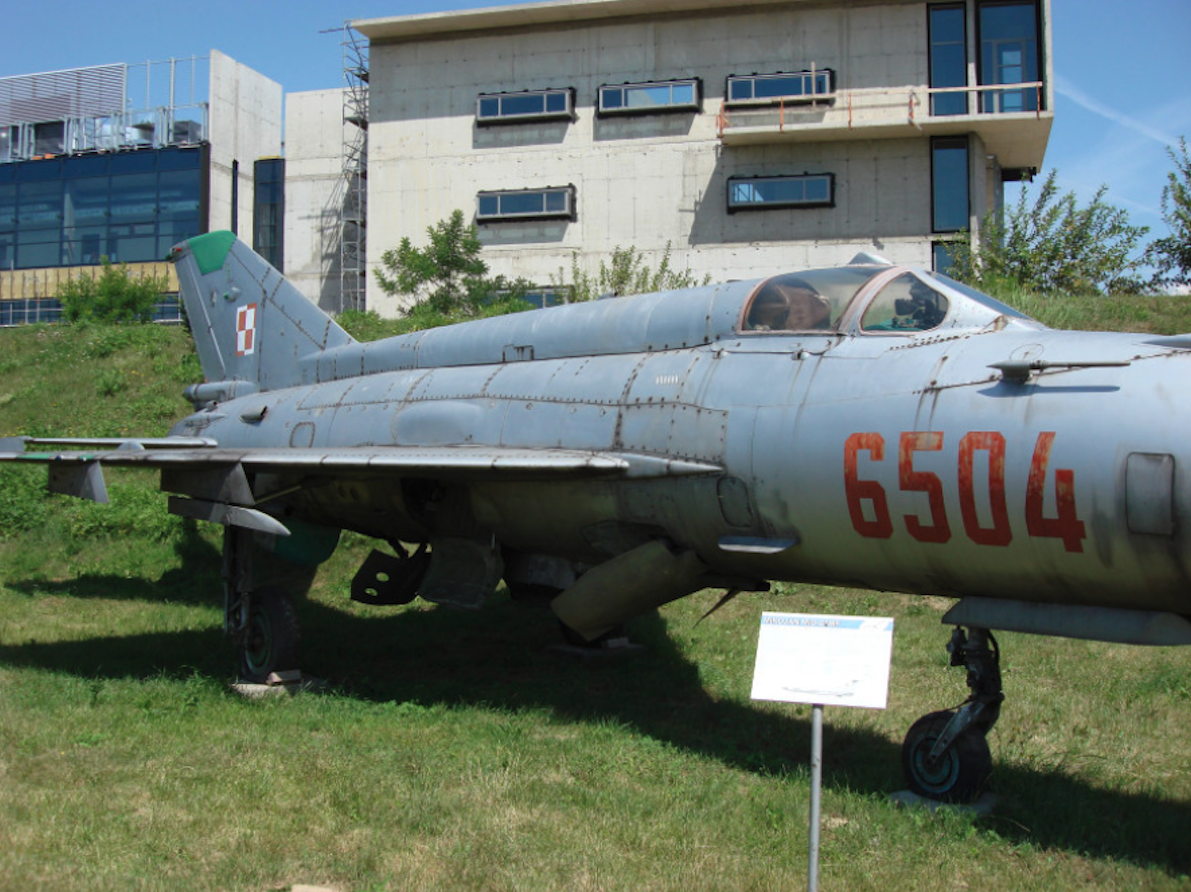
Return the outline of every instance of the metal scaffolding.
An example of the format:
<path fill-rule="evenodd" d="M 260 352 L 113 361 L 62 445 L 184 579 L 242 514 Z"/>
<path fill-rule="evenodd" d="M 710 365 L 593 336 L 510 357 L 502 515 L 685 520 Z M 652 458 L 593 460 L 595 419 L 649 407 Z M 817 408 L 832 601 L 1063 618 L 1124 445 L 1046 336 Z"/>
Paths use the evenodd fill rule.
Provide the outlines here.
<path fill-rule="evenodd" d="M 341 194 L 340 230 L 339 235 L 340 309 L 366 310 L 367 143 L 369 100 L 368 46 L 365 38 L 345 23 L 343 31 L 343 139 L 341 179 L 338 190 Z"/>

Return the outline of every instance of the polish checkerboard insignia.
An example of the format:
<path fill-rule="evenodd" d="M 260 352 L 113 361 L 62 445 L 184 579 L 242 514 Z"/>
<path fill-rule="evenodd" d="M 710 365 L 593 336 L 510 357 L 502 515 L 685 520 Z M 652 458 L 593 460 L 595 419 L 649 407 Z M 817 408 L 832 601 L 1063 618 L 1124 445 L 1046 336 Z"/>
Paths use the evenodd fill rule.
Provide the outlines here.
<path fill-rule="evenodd" d="M 257 305 L 254 303 L 238 308 L 236 319 L 236 356 L 244 356 L 253 354 L 255 349 L 255 341 Z"/>

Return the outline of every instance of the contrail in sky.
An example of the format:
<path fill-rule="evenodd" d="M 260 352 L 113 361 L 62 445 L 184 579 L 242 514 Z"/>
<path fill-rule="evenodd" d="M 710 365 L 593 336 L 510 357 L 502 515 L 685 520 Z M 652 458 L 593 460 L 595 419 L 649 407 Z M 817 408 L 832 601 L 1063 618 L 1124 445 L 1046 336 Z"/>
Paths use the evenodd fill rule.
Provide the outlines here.
<path fill-rule="evenodd" d="M 1177 138 L 1114 108 L 1108 106 L 1091 96 L 1063 77 L 1055 75 L 1054 82 L 1056 92 L 1089 111 L 1156 142 L 1164 146 L 1171 146 L 1178 142 Z"/>

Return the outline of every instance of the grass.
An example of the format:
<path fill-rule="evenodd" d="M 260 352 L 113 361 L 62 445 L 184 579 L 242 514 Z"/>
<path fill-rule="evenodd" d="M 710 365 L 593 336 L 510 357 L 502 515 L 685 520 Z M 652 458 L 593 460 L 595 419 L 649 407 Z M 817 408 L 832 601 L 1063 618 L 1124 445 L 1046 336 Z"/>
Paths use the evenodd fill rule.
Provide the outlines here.
<path fill-rule="evenodd" d="M 810 707 L 751 702 L 749 694 L 761 610 L 891 615 L 897 622 L 888 710 L 826 710 L 822 889 L 1191 889 L 1191 667 L 1186 650 L 1140 648 L 1002 634 L 1007 705 L 991 738 L 998 807 L 990 818 L 899 810 L 886 797 L 900 788 L 900 740 L 914 718 L 964 698 L 962 671 L 947 668 L 943 600 L 803 586 L 737 599 L 700 624 L 719 592 L 702 592 L 633 623 L 631 634 L 649 653 L 619 661 L 579 664 L 547 650 L 558 639 L 550 612 L 500 595 L 480 612 L 464 613 L 427 607 L 369 608 L 348 601 L 347 584 L 371 545 L 352 535 L 314 577 L 298 578 L 306 671 L 329 679 L 326 691 L 280 700 L 247 702 L 230 691 L 234 662 L 220 631 L 218 530 L 168 517 L 151 475 L 110 475 L 111 507 L 43 495 L 40 473 L 5 468 L 0 493 L 0 890 L 282 890 L 296 884 L 327 884 L 342 890 L 768 890 L 805 884 Z M 0 333 L 0 433 L 159 434 L 186 408 L 178 393 L 194 357 L 181 330 L 35 329 Z M 1186 301 L 1155 305 L 1141 298 L 1082 312 L 1141 316 L 1129 324 L 1164 333 L 1189 330 Z"/>

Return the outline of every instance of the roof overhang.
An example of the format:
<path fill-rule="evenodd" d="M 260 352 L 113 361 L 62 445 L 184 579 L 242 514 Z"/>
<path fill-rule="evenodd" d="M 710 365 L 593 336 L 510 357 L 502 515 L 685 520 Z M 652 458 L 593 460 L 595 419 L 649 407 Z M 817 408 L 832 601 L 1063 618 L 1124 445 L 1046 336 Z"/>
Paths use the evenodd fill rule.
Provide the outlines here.
<path fill-rule="evenodd" d="M 494 6 L 486 8 L 353 20 L 350 25 L 374 43 L 425 40 L 475 32 L 542 27 L 567 27 L 642 16 L 685 15 L 705 12 L 738 13 L 750 7 L 837 5 L 840 0 L 746 0 L 742 3 L 729 0 L 550 0 L 543 2 Z"/>

